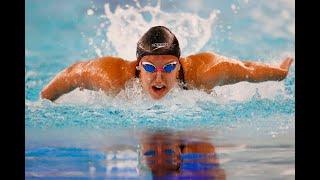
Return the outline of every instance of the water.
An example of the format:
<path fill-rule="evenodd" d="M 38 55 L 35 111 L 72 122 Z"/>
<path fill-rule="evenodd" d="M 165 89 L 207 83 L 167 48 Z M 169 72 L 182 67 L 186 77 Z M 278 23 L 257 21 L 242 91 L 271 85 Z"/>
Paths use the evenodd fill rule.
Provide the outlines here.
<path fill-rule="evenodd" d="M 178 176 L 183 177 L 210 176 L 231 179 L 295 179 L 295 68 L 293 63 L 287 78 L 280 82 L 266 82 L 257 84 L 245 82 L 214 88 L 214 92 L 210 94 L 197 90 L 184 91 L 176 88 L 160 101 L 154 101 L 144 94 L 137 79 L 127 83 L 127 88 L 114 97 L 110 97 L 101 92 L 77 89 L 59 98 L 55 103 L 39 99 L 39 92 L 58 72 L 75 62 L 108 55 L 117 56 L 130 60 L 134 60 L 137 39 L 150 27 L 156 25 L 166 25 L 175 33 L 180 42 L 183 56 L 204 51 L 212 51 L 228 57 L 246 60 L 251 59 L 262 63 L 277 64 L 287 55 L 294 56 L 294 33 L 295 5 L 292 1 L 278 0 L 271 3 L 263 0 L 212 1 L 206 0 L 190 1 L 80 1 L 44 1 L 30 0 L 26 2 L 25 96 L 26 100 L 25 111 L 26 148 L 25 153 L 26 164 L 25 168 L 26 180 L 35 177 L 49 177 L 59 179 L 79 178 L 118 179 L 128 178 L 139 179 L 151 179 L 164 172 L 151 170 L 153 158 L 149 162 L 143 154 L 144 149 L 157 141 L 156 148 L 169 143 L 174 145 L 183 142 L 187 148 L 181 149 L 183 162 L 170 158 L 171 164 L 180 163 L 180 170 L 166 170 L 166 177 Z M 197 156 L 186 151 L 191 145 L 214 147 L 215 157 L 207 156 L 203 159 L 196 158 L 191 160 L 186 157 Z M 205 165 L 198 162 L 205 161 Z"/>

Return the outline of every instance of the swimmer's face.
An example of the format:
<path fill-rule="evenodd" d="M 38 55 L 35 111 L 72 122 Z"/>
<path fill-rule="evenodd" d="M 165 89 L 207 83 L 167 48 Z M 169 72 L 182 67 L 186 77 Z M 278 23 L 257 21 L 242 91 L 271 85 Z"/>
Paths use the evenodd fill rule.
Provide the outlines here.
<path fill-rule="evenodd" d="M 140 74 L 140 78 L 142 85 L 143 89 L 149 93 L 152 98 L 157 100 L 160 99 L 166 95 L 171 89 L 177 85 L 178 81 L 177 79 L 179 74 L 180 64 L 178 58 L 174 56 L 170 55 L 147 55 L 142 58 L 139 64 Z M 162 71 L 157 71 L 152 73 L 147 71 L 143 68 L 143 62 L 147 62 L 153 64 L 155 67 L 160 68 L 170 63 L 175 62 L 177 63 L 175 68 L 169 73 Z"/>

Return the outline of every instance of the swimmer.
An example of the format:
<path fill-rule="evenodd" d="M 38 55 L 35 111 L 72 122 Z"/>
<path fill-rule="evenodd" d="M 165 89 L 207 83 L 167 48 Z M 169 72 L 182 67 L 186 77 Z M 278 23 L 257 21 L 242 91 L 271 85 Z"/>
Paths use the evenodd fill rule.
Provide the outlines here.
<path fill-rule="evenodd" d="M 180 57 L 180 49 L 178 40 L 172 32 L 167 28 L 163 26 L 156 26 L 149 29 L 141 38 L 137 44 L 136 55 L 137 59 L 130 61 L 121 58 L 108 56 L 82 62 L 78 62 L 63 70 L 54 77 L 49 84 L 44 87 L 40 94 L 41 98 L 53 101 L 76 88 L 92 90 L 101 90 L 112 95 L 116 95 L 124 88 L 127 81 L 133 78 L 139 78 L 144 91 L 148 93 L 153 99 L 158 100 L 162 98 L 172 89 L 178 85 L 184 89 L 200 89 L 209 92 L 216 86 L 221 86 L 236 83 L 242 81 L 246 81 L 255 83 L 266 81 L 281 81 L 287 76 L 289 68 L 294 59 L 290 57 L 285 58 L 279 66 L 275 66 L 249 61 L 242 61 L 224 57 L 212 52 L 204 52 L 184 57 Z"/>

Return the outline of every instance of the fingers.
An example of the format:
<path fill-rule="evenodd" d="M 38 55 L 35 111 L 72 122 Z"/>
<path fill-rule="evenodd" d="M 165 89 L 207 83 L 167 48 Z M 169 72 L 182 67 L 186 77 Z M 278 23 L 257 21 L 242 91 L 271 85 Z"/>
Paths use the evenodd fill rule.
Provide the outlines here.
<path fill-rule="evenodd" d="M 293 61 L 293 58 L 292 57 L 288 57 L 284 60 L 283 61 L 280 66 L 281 70 L 282 69 L 288 70 Z"/>

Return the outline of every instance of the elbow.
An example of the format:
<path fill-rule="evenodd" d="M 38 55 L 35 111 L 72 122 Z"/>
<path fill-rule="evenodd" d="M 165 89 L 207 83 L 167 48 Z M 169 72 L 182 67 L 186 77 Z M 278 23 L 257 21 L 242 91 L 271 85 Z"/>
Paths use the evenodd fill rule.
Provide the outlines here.
<path fill-rule="evenodd" d="M 40 98 L 43 99 L 48 99 L 48 94 L 47 87 L 44 87 L 40 92 Z"/>
<path fill-rule="evenodd" d="M 58 98 L 54 96 L 53 97 L 52 92 L 51 94 L 47 88 L 44 88 L 40 93 L 40 99 L 46 99 L 51 101 L 55 101 L 54 100 Z"/>
<path fill-rule="evenodd" d="M 288 75 L 288 71 L 284 70 L 280 73 L 280 75 L 278 81 L 280 81 L 284 80 L 287 76 Z"/>
<path fill-rule="evenodd" d="M 46 99 L 51 100 L 50 96 L 43 90 L 40 92 L 40 99 Z"/>

